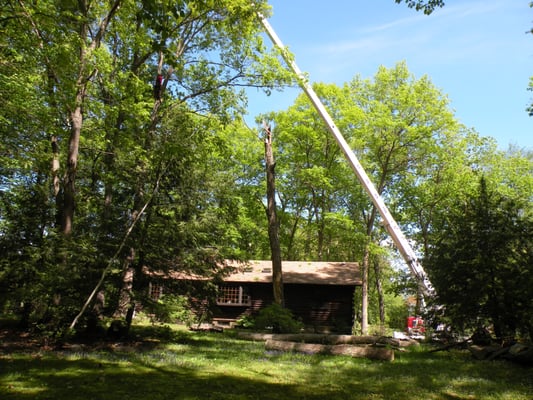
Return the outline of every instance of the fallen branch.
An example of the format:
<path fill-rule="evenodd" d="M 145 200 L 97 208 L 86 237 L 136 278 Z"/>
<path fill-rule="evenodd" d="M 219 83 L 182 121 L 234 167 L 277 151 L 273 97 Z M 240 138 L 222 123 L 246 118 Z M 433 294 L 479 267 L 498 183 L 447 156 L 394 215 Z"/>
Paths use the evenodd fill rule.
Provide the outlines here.
<path fill-rule="evenodd" d="M 313 354 L 344 355 L 357 358 L 365 358 L 377 360 L 392 361 L 394 360 L 394 351 L 391 349 L 379 347 L 365 346 L 357 346 L 346 344 L 332 345 L 328 345 L 312 343 L 299 343 L 287 341 L 273 340 L 270 339 L 265 342 L 265 347 L 267 350 L 290 351 Z"/>

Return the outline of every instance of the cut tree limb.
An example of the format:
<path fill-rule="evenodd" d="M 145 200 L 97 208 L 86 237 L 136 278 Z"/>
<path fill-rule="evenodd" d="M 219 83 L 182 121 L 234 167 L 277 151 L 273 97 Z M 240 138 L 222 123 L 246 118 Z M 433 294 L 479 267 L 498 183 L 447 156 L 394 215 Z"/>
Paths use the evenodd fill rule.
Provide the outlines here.
<path fill-rule="evenodd" d="M 299 343 L 286 341 L 274 340 L 269 339 L 265 343 L 265 348 L 268 350 L 291 351 L 313 354 L 344 355 L 357 358 L 365 358 L 377 360 L 392 361 L 394 360 L 394 351 L 391 349 L 379 347 L 363 346 L 356 346 L 347 344 L 331 345 L 308 343 Z"/>

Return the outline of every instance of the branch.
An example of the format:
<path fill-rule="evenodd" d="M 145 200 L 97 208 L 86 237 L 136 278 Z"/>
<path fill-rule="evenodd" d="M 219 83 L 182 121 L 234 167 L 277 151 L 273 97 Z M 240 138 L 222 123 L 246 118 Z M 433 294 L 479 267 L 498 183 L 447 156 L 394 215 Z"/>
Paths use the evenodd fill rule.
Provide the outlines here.
<path fill-rule="evenodd" d="M 109 11 L 107 15 L 100 24 L 99 29 L 91 46 L 93 49 L 99 47 L 105 33 L 110 22 L 114 15 L 117 11 L 121 4 L 121 0 L 115 0 Z"/>

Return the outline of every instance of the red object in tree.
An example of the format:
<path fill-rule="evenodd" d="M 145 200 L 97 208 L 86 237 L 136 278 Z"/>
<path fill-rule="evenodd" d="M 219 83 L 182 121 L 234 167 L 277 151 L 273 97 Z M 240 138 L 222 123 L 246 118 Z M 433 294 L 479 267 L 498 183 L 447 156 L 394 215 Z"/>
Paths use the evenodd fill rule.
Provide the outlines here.
<path fill-rule="evenodd" d="M 162 88 L 163 76 L 160 74 L 158 74 L 154 83 L 154 99 L 156 100 L 160 100 L 161 98 L 162 92 Z"/>

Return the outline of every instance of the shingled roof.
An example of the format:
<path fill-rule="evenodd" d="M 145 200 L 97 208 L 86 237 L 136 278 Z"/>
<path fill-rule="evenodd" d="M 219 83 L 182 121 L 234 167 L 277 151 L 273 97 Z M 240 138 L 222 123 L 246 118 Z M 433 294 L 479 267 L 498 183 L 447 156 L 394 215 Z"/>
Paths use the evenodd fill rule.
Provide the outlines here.
<path fill-rule="evenodd" d="M 290 284 L 310 284 L 333 285 L 353 286 L 362 285 L 361 280 L 360 271 L 358 263 L 352 262 L 323 262 L 301 261 L 282 261 L 283 282 Z M 230 261 L 226 260 L 225 265 L 233 271 L 223 277 L 223 281 L 229 283 L 272 283 L 272 262 L 269 260 L 253 260 L 245 262 L 239 261 Z M 165 279 L 184 280 L 204 280 L 209 279 L 205 276 L 199 275 L 190 272 L 180 271 L 172 271 L 166 272 L 153 270 L 147 267 L 143 267 L 143 272 L 154 277 Z"/>
<path fill-rule="evenodd" d="M 282 261 L 283 282 L 290 284 L 312 284 L 335 285 L 344 285 L 348 286 L 361 285 L 361 280 L 359 267 L 358 263 L 352 262 L 321 262 L 299 261 Z M 268 283 L 272 282 L 272 262 L 263 260 L 254 260 L 246 262 L 233 262 L 229 264 L 237 269 L 235 272 L 224 278 L 224 282 L 247 282 Z"/>

